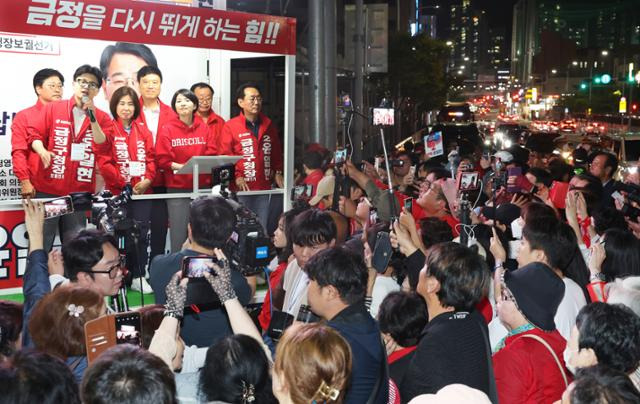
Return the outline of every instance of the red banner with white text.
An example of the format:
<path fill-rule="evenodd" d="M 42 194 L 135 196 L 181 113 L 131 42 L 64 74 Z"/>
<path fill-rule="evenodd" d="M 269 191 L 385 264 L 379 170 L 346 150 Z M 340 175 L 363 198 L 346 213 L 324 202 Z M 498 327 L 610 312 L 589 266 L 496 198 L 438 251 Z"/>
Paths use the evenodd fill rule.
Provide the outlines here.
<path fill-rule="evenodd" d="M 118 41 L 165 45 L 278 54 L 295 54 L 295 19 L 276 16 L 167 5 L 129 0 L 10 0 L 2 2 L 0 14 L 0 31 L 29 34 Z"/>

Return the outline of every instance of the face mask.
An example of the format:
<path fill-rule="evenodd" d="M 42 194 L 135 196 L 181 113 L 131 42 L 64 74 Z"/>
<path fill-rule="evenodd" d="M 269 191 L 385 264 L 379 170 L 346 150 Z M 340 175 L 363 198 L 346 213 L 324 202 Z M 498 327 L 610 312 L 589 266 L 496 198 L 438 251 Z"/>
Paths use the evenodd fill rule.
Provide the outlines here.
<path fill-rule="evenodd" d="M 570 360 L 572 352 L 569 348 L 568 345 L 563 352 L 563 357 L 565 364 L 566 368 L 573 374 L 575 374 L 577 370 L 575 366 L 571 365 L 570 364 Z"/>
<path fill-rule="evenodd" d="M 512 237 L 515 239 L 522 239 L 523 223 L 523 222 L 522 218 L 517 218 L 516 220 L 512 221 L 510 226 L 511 228 Z"/>

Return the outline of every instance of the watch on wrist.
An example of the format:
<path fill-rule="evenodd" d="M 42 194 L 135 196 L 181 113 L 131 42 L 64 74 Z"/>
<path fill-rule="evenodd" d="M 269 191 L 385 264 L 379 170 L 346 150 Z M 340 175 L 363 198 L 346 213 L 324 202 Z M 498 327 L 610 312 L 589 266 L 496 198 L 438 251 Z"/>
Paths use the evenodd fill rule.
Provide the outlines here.
<path fill-rule="evenodd" d="M 605 275 L 600 272 L 596 273 L 592 273 L 590 277 L 590 281 L 592 282 L 597 281 L 605 281 Z"/>
<path fill-rule="evenodd" d="M 172 317 L 178 320 L 182 320 L 182 316 L 174 311 L 165 310 L 164 313 L 164 317 Z"/>

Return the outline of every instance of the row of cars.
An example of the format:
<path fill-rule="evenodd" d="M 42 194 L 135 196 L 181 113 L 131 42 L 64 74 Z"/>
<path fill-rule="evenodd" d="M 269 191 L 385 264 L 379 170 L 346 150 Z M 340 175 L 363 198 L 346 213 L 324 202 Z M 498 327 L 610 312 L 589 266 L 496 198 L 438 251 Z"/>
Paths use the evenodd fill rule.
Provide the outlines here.
<path fill-rule="evenodd" d="M 613 153 L 618 157 L 622 176 L 637 172 L 640 155 L 640 132 L 629 132 L 621 134 L 610 134 L 603 123 L 593 122 L 584 123 L 570 119 L 558 121 L 532 121 L 527 124 L 517 120 L 517 117 L 502 115 L 495 121 L 482 121 L 474 122 L 474 117 L 465 103 L 448 103 L 441 108 L 438 115 L 439 122 L 429 129 L 429 134 L 440 132 L 443 138 L 445 157 L 452 150 L 457 149 L 462 154 L 477 152 L 484 149 L 506 149 L 516 145 L 521 145 L 542 154 L 560 154 L 571 162 L 571 154 L 578 146 L 593 150 L 605 150 Z"/>

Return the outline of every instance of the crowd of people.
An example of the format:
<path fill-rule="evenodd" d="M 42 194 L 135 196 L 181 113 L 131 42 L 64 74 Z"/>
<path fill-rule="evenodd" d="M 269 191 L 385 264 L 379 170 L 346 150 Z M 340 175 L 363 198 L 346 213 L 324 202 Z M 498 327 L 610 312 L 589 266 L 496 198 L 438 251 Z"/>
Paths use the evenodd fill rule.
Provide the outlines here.
<path fill-rule="evenodd" d="M 24 304 L 0 301 L 0 402 L 136 403 L 640 403 L 640 181 L 634 174 L 619 182 L 617 157 L 607 151 L 590 150 L 585 159 L 577 158 L 588 150 L 580 145 L 571 166 L 559 156 L 515 146 L 489 154 L 460 143 L 448 151 L 450 159 L 427 158 L 420 145 L 407 144 L 386 160 L 332 162 L 332 153 L 316 144 L 306 146 L 295 182 L 311 192 L 299 193 L 292 209 L 281 214 L 272 239 L 277 252 L 266 273 L 266 295 L 258 313 L 245 308 L 256 294 L 256 275 L 244 276 L 229 258 L 228 243 L 238 224 L 234 208 L 221 196 L 199 197 L 193 201 L 174 200 L 166 205 L 171 224 L 171 254 L 159 254 L 149 263 L 149 282 L 157 304 L 139 309 L 141 339 L 118 345 L 107 333 L 95 334 L 91 327 L 105 319 L 118 318 L 109 302 L 125 282 L 127 269 L 115 238 L 101 230 L 85 230 L 83 221 L 68 225 L 61 252 L 51 251 L 51 219 L 46 219 L 43 203 L 25 198 L 25 224 L 29 236 L 29 255 L 23 280 Z M 82 66 L 73 76 L 77 92 L 71 100 L 40 106 L 42 122 L 28 125 L 22 151 L 36 169 L 22 185 L 29 196 L 62 195 L 52 188 L 57 171 L 51 169 L 66 153 L 56 154 L 59 133 L 66 128 L 51 127 L 66 112 L 73 145 L 92 132 L 82 153 L 93 154 L 108 187 L 116 192 L 129 183 L 139 195 L 164 186 L 168 192 L 183 192 L 191 182 L 175 174 L 193 153 L 242 155 L 234 181 L 239 191 L 283 185 L 276 130 L 260 110 L 260 90 L 254 84 L 242 86 L 236 96 L 243 113 L 222 126 L 221 117 L 199 117 L 201 98 L 211 97 L 207 84 L 177 91 L 170 106 L 175 113 L 159 126 L 156 139 L 150 120 L 164 119 L 157 93 L 147 92 L 145 88 L 159 88 L 161 73 L 151 66 L 138 71 L 141 101 L 129 86 L 112 91 L 112 119 L 91 109 L 92 87 L 100 87 L 101 72 Z M 209 258 L 207 269 L 190 278 L 183 267 L 191 258 Z M 155 201 L 131 209 L 152 227 Z M 85 167 L 79 159 L 61 160 L 79 175 Z M 157 108 L 154 119 L 144 111 L 155 93 Z M 249 150 L 264 152 L 260 159 L 248 159 Z M 95 338 L 109 347 L 98 352 Z"/>

